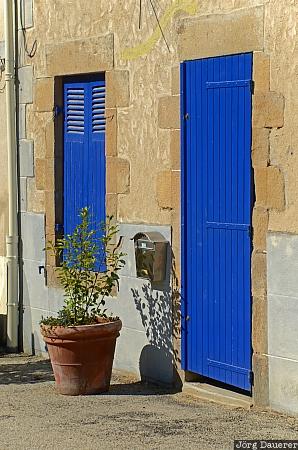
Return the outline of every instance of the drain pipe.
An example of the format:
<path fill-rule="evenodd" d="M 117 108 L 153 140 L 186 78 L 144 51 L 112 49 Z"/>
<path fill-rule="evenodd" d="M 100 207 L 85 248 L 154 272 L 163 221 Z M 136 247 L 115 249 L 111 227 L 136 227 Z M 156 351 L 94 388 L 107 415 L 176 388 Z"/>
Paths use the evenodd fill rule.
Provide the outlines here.
<path fill-rule="evenodd" d="M 18 206 L 17 155 L 16 124 L 15 76 L 14 57 L 14 0 L 4 0 L 4 16 L 5 38 L 5 79 L 6 101 L 7 139 L 8 173 L 8 234 L 6 238 L 7 278 L 7 350 L 10 352 L 18 352 L 18 330 L 19 322 L 18 299 L 18 226 L 17 222 Z"/>

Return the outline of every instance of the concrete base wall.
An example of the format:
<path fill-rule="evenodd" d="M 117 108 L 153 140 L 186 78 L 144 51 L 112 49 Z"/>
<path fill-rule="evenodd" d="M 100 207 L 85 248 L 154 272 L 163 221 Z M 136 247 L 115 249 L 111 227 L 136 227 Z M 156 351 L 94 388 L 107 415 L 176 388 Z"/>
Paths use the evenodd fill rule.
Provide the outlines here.
<path fill-rule="evenodd" d="M 281 233 L 270 233 L 267 240 L 268 248 L 268 349 L 269 379 L 269 398 L 270 406 L 274 409 L 291 413 L 298 413 L 298 325 L 297 327 L 298 315 L 298 235 L 285 234 Z"/>
<path fill-rule="evenodd" d="M 114 368 L 131 372 L 143 379 L 147 379 L 169 384 L 173 382 L 172 307 L 170 288 L 170 274 L 171 256 L 169 250 L 167 265 L 167 278 L 165 282 L 153 288 L 150 282 L 136 277 L 133 236 L 137 233 L 147 231 L 159 231 L 170 243 L 171 239 L 171 229 L 167 226 L 126 225 L 121 223 L 119 235 L 123 236 L 122 252 L 126 253 L 127 264 L 122 271 L 120 281 L 120 289 L 116 298 L 107 299 L 108 311 L 121 318 L 124 325 L 117 343 Z M 44 273 L 42 268 L 45 264 L 43 247 L 45 247 L 44 232 L 44 215 L 39 214 L 23 213 L 22 218 L 23 252 L 23 338 L 24 352 L 29 353 L 46 354 L 46 349 L 39 330 L 39 323 L 42 317 L 55 314 L 63 303 L 63 293 L 61 289 L 50 288 L 46 286 Z"/>

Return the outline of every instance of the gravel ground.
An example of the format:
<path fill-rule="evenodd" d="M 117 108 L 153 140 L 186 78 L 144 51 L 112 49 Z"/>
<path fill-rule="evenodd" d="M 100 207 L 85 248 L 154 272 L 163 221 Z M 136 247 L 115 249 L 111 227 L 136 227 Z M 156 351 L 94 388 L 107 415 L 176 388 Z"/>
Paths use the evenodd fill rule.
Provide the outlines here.
<path fill-rule="evenodd" d="M 149 449 L 171 449 L 228 450 L 233 449 L 233 439 L 298 439 L 298 419 L 255 409 L 248 411 L 199 400 L 182 393 L 168 392 L 155 387 L 142 384 L 124 375 L 114 374 L 110 393 L 98 396 L 68 397 L 59 395 L 55 392 L 51 369 L 49 362 L 36 357 L 14 356 L 0 356 L 0 450 L 73 450 L 95 450 L 120 449 L 138 450 Z"/>

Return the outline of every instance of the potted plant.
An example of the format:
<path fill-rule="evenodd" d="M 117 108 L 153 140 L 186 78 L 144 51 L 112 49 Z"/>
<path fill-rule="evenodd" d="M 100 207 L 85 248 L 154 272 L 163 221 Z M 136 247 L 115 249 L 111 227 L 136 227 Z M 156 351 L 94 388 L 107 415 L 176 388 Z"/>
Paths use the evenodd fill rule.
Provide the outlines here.
<path fill-rule="evenodd" d="M 112 218 L 108 217 L 106 223 L 94 228 L 88 208 L 83 208 L 80 212 L 80 222 L 73 233 L 48 244 L 47 248 L 61 262 L 56 269 L 58 278 L 64 290 L 64 305 L 55 317 L 42 318 L 40 325 L 43 338 L 47 345 L 55 378 L 57 391 L 62 394 L 72 395 L 95 394 L 109 390 L 116 340 L 122 325 L 121 320 L 117 317 L 108 316 L 105 307 L 105 298 L 110 295 L 118 283 L 119 277 L 118 272 L 124 266 L 123 253 L 119 252 L 113 243 L 118 229 L 112 222 Z"/>

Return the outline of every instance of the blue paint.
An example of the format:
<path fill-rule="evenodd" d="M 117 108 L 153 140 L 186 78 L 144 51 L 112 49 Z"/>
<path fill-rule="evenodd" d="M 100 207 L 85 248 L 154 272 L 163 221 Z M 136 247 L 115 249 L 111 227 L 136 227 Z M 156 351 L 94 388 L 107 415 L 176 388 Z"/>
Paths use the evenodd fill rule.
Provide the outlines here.
<path fill-rule="evenodd" d="M 252 199 L 251 174 L 252 54 L 235 55 L 184 62 L 181 66 L 181 103 L 182 193 L 182 366 L 186 370 L 250 391 L 251 357 L 251 218 Z"/>
<path fill-rule="evenodd" d="M 86 206 L 90 208 L 93 224 L 98 230 L 96 235 L 98 239 L 102 234 L 99 224 L 105 221 L 106 167 L 105 152 L 105 82 L 102 76 L 95 77 L 66 79 L 64 83 L 64 234 L 71 234 L 79 222 L 79 210 Z M 104 260 L 99 252 L 96 270 L 104 270 Z"/>

